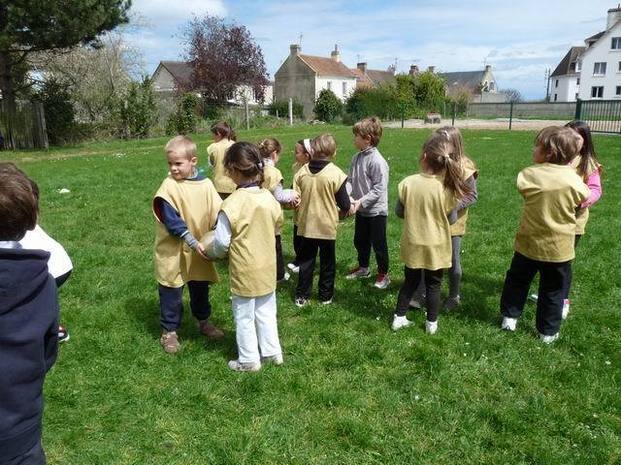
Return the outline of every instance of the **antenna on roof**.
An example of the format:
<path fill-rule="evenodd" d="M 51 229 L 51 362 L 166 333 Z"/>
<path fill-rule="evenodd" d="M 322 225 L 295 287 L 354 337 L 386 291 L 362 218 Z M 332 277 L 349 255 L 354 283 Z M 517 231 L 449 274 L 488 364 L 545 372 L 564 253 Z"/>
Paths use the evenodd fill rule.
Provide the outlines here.
<path fill-rule="evenodd" d="M 301 50 L 303 35 L 301 32 L 299 36 L 299 40 L 298 44 Z"/>
<path fill-rule="evenodd" d="M 359 54 L 356 55 L 357 59 L 357 63 L 359 63 L 361 58 L 361 55 Z"/>
<path fill-rule="evenodd" d="M 394 68 L 396 71 L 398 64 L 399 58 L 397 57 L 395 57 L 394 62 Z"/>

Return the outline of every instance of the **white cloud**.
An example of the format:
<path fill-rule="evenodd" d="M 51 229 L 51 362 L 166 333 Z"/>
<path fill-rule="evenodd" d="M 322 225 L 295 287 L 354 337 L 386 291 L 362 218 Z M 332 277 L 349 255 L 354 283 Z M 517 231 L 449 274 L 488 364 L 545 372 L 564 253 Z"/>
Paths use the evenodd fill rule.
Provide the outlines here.
<path fill-rule="evenodd" d="M 157 27 L 165 23 L 169 24 L 181 21 L 183 22 L 188 20 L 194 15 L 200 16 L 208 13 L 213 15 L 224 16 L 227 14 L 227 10 L 222 0 L 177 0 L 173 1 L 167 0 L 133 0 L 131 10 L 133 12 L 143 16 L 152 22 Z"/>

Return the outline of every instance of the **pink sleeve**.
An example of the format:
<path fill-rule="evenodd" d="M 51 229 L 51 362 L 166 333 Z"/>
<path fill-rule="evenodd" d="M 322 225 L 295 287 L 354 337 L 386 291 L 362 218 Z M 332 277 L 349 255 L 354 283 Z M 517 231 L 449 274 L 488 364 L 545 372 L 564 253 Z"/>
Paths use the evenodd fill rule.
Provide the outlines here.
<path fill-rule="evenodd" d="M 590 191 L 590 195 L 588 199 L 581 204 L 581 208 L 587 208 L 591 206 L 597 202 L 600 198 L 602 194 L 601 180 L 599 170 L 596 170 L 587 177 L 586 184 Z"/>

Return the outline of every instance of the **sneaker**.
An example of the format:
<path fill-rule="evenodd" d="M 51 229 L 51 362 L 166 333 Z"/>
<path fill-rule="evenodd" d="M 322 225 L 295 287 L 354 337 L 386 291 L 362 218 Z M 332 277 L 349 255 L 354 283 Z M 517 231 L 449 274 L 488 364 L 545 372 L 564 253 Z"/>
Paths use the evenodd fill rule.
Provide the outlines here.
<path fill-rule="evenodd" d="M 426 295 L 417 295 L 415 294 L 411 299 L 408 305 L 412 308 L 421 309 L 424 307 L 425 303 Z"/>
<path fill-rule="evenodd" d="M 68 332 L 64 326 L 60 325 L 59 324 L 58 331 L 58 342 L 60 343 L 68 341 L 70 338 L 70 336 Z"/>
<path fill-rule="evenodd" d="M 333 299 L 331 298 L 327 300 L 326 300 L 319 302 L 323 305 L 329 305 L 333 303 Z"/>
<path fill-rule="evenodd" d="M 429 321 L 426 321 L 425 325 L 425 329 L 427 334 L 432 335 L 436 333 L 438 328 L 438 323 L 437 321 L 433 322 Z"/>
<path fill-rule="evenodd" d="M 544 335 L 540 333 L 539 336 L 540 340 L 544 343 L 546 344 L 550 344 L 557 340 L 559 336 L 559 333 L 557 333 L 553 335 Z"/>
<path fill-rule="evenodd" d="M 374 286 L 375 287 L 379 289 L 386 289 L 389 285 L 391 281 L 388 275 L 383 273 L 378 273 L 375 281 Z"/>
<path fill-rule="evenodd" d="M 538 300 L 538 294 L 533 293 L 528 296 L 528 299 L 536 303 Z"/>
<path fill-rule="evenodd" d="M 207 337 L 216 339 L 224 337 L 224 332 L 211 323 L 207 320 L 198 321 L 198 327 L 201 333 Z"/>
<path fill-rule="evenodd" d="M 350 280 L 366 278 L 370 277 L 371 275 L 369 268 L 366 268 L 358 266 L 359 267 L 354 268 L 346 275 L 346 279 Z"/>
<path fill-rule="evenodd" d="M 514 318 L 504 317 L 503 317 L 501 325 L 501 329 L 503 330 L 512 331 L 516 331 L 517 319 Z"/>
<path fill-rule="evenodd" d="M 261 363 L 271 363 L 275 365 L 282 365 L 284 362 L 282 353 L 276 355 L 261 357 Z"/>
<path fill-rule="evenodd" d="M 160 339 L 160 343 L 163 349 L 166 353 L 173 354 L 180 350 L 180 345 L 176 331 L 163 331 Z"/>
<path fill-rule="evenodd" d="M 293 273 L 295 274 L 299 274 L 299 266 L 292 262 L 287 264 L 287 268 Z"/>
<path fill-rule="evenodd" d="M 261 368 L 261 363 L 259 362 L 253 363 L 249 363 L 241 362 L 238 360 L 229 360 L 228 365 L 229 369 L 239 372 L 258 372 Z"/>
<path fill-rule="evenodd" d="M 300 308 L 305 307 L 308 303 L 309 302 L 308 299 L 301 297 L 296 297 L 295 301 L 295 305 Z"/>
<path fill-rule="evenodd" d="M 287 272 L 285 272 L 283 276 L 284 277 L 279 280 L 277 280 L 278 283 L 285 282 L 287 282 L 290 278 L 290 274 Z"/>
<path fill-rule="evenodd" d="M 570 307 L 570 300 L 568 299 L 564 299 L 563 303 L 562 312 L 562 318 L 563 320 L 567 319 L 569 313 Z"/>
<path fill-rule="evenodd" d="M 453 310 L 460 305 L 460 295 L 453 297 L 448 297 L 445 302 L 444 305 L 444 309 L 448 311 L 452 311 Z"/>
<path fill-rule="evenodd" d="M 409 320 L 408 320 L 406 316 L 399 316 L 395 314 L 393 320 L 391 327 L 392 331 L 396 331 L 400 329 L 411 325 L 413 323 Z"/>

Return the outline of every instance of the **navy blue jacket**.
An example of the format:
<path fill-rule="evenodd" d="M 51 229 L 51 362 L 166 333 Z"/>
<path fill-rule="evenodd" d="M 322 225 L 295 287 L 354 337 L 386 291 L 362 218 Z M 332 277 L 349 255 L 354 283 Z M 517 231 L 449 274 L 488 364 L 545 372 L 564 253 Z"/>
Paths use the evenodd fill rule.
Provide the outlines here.
<path fill-rule="evenodd" d="M 48 272 L 47 263 L 50 254 L 40 250 L 0 249 L 0 458 L 16 457 L 28 451 L 40 440 L 43 408 L 43 386 L 45 375 L 56 360 L 58 340 L 58 307 L 57 290 L 54 280 Z"/>

